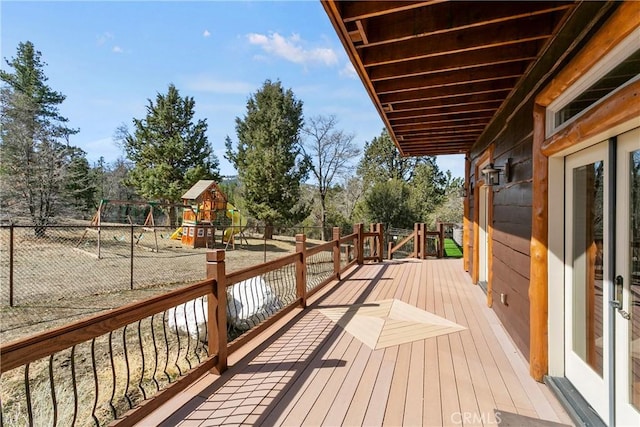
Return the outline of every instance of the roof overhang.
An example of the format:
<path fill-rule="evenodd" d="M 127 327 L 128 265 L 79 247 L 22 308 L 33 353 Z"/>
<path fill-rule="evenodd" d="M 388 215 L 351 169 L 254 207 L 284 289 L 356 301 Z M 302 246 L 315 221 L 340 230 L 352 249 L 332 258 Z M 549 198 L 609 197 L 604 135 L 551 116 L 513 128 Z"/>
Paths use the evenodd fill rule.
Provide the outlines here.
<path fill-rule="evenodd" d="M 543 53 L 575 6 L 574 2 L 539 1 L 467 2 L 434 0 L 430 1 L 321 1 L 354 67 L 364 84 L 391 136 L 402 155 L 409 156 L 467 153 L 499 112 L 522 78 Z"/>

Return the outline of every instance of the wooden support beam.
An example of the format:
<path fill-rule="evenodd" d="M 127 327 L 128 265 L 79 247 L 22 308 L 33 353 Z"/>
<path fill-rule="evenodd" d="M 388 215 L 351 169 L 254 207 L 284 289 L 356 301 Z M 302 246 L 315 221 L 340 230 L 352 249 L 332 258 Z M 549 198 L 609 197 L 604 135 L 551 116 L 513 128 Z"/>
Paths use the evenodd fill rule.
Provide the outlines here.
<path fill-rule="evenodd" d="M 517 20 L 538 15 L 544 15 L 549 20 L 557 20 L 557 13 L 573 7 L 572 3 L 562 2 L 477 2 L 470 6 L 466 3 L 456 2 L 447 2 L 426 7 L 396 12 L 391 20 L 386 16 L 369 18 L 369 42 L 374 45 L 426 37 L 438 34 L 444 34 L 476 27 L 484 27 L 488 25 Z"/>
<path fill-rule="evenodd" d="M 471 68 L 485 67 L 518 62 L 534 60 L 540 47 L 540 41 L 536 40 L 517 45 L 494 47 L 447 55 L 403 61 L 402 62 L 376 66 L 369 69 L 369 76 L 373 82 L 404 77 L 426 75 L 436 73 L 449 72 Z"/>
<path fill-rule="evenodd" d="M 470 96 L 478 94 L 497 93 L 507 94 L 514 88 L 517 80 L 516 78 L 502 80 L 481 82 L 473 84 L 464 84 L 453 86 L 448 86 L 425 89 L 420 89 L 383 95 L 379 95 L 380 101 L 383 104 L 393 103 L 395 108 L 397 103 L 430 100 L 436 100 L 453 97 Z"/>
<path fill-rule="evenodd" d="M 469 113 L 493 111 L 497 110 L 503 100 L 493 100 L 495 101 L 472 103 L 464 105 L 444 106 L 434 105 L 431 107 L 406 111 L 402 110 L 387 113 L 387 116 L 392 123 L 400 119 L 411 119 L 445 115 L 455 113 Z"/>
<path fill-rule="evenodd" d="M 467 85 L 500 80 L 518 78 L 523 74 L 527 66 L 527 62 L 522 61 L 506 64 L 500 67 L 479 67 L 421 76 L 409 77 L 379 81 L 374 83 L 374 87 L 379 95 L 383 95 L 398 92 L 449 86 Z"/>
<path fill-rule="evenodd" d="M 393 113 L 407 112 L 411 111 L 436 109 L 446 107 L 451 107 L 475 105 L 489 103 L 499 103 L 503 102 L 504 97 L 496 94 L 481 94 L 474 96 L 469 96 L 465 95 L 435 100 L 423 100 L 392 104 L 388 104 L 392 107 L 387 112 L 388 114 Z"/>
<path fill-rule="evenodd" d="M 227 339 L 227 309 L 226 286 L 225 250 L 215 250 L 206 252 L 207 260 L 207 278 L 214 281 L 211 292 L 207 297 L 209 326 L 208 324 L 208 347 L 209 355 L 218 355 L 217 364 L 211 373 L 220 374 L 227 370 L 227 358 L 228 354 Z"/>
<path fill-rule="evenodd" d="M 394 1 L 356 2 L 337 2 L 342 19 L 346 22 L 350 22 L 389 14 L 405 10 L 415 9 L 437 3 L 444 0 L 432 0 L 419 2 L 413 1 Z"/>
<path fill-rule="evenodd" d="M 364 66 L 369 67 L 414 59 L 425 58 L 454 53 L 518 44 L 535 40 L 544 40 L 551 36 L 555 25 L 555 20 L 550 20 L 546 15 L 541 15 L 508 22 L 489 25 L 429 36 L 427 44 L 424 38 L 414 38 L 378 46 L 369 46 L 360 48 L 360 54 Z"/>

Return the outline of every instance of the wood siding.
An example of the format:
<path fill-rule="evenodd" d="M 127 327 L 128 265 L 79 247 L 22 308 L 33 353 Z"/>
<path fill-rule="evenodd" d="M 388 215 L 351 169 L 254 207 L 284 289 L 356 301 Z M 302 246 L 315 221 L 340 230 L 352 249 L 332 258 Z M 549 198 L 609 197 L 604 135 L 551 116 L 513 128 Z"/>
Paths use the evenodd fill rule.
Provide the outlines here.
<path fill-rule="evenodd" d="M 529 295 L 530 263 L 530 243 L 532 226 L 533 162 L 533 111 L 535 97 L 579 49 L 616 5 L 608 3 L 587 2 L 580 5 L 569 18 L 557 38 L 548 46 L 544 55 L 533 67 L 512 93 L 471 151 L 472 171 L 484 151 L 489 147 L 493 147 L 493 163 L 501 168 L 511 158 L 511 180 L 507 182 L 506 177 L 501 173 L 499 186 L 493 187 L 492 257 L 489 288 L 492 293 L 489 299 L 493 301 L 493 309 L 525 357 L 530 357 L 530 318 Z M 473 221 L 475 217 L 473 198 L 478 194 L 475 191 L 469 204 L 469 218 Z M 476 242 L 470 241 L 471 250 L 477 250 Z M 471 176 L 474 186 L 481 177 Z M 501 303 L 501 294 L 506 295 L 506 304 Z"/>

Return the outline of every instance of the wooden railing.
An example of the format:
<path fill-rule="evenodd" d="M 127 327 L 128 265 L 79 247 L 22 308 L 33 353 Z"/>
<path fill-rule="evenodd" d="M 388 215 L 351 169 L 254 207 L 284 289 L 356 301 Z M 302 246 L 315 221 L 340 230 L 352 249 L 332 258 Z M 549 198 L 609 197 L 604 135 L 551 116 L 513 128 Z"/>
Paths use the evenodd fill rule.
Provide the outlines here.
<path fill-rule="evenodd" d="M 220 373 L 226 369 L 228 356 L 280 318 L 297 307 L 305 308 L 308 297 L 333 280 L 339 280 L 342 272 L 369 259 L 382 260 L 382 225 L 375 225 L 370 233 L 364 233 L 362 224 L 357 224 L 352 234 L 342 237 L 338 228 L 334 228 L 332 241 L 307 249 L 305 235 L 296 235 L 296 252 L 264 264 L 227 274 L 225 268 L 225 252 L 221 250 L 207 252 L 207 279 L 199 283 L 97 315 L 56 329 L 0 346 L 0 372 L 3 389 L 0 421 L 2 425 L 39 425 L 43 422 L 64 425 L 84 424 L 92 418 L 95 425 L 102 425 L 116 421 L 124 425 L 133 425 L 174 396 L 208 371 Z M 246 332 L 230 339 L 228 312 L 231 308 L 229 299 L 234 299 L 234 286 L 243 285 L 249 290 L 261 279 L 275 273 L 284 288 L 295 288 L 295 297 Z M 364 239 L 371 239 L 372 254 L 364 257 Z M 20 388 L 19 392 L 11 393 L 14 388 Z M 207 346 L 202 345 L 206 335 Z"/>
<path fill-rule="evenodd" d="M 424 223 L 416 223 L 414 226 L 414 231 L 395 245 L 390 241 L 388 244 L 388 252 L 387 250 L 388 259 L 393 259 L 393 254 L 409 243 L 413 242 L 413 250 L 410 256 L 419 259 L 424 259 L 428 256 L 435 256 L 441 259 L 444 255 L 444 230 L 441 223 L 438 231 L 428 231 Z M 432 247 L 428 244 L 429 240 L 435 242 Z"/>

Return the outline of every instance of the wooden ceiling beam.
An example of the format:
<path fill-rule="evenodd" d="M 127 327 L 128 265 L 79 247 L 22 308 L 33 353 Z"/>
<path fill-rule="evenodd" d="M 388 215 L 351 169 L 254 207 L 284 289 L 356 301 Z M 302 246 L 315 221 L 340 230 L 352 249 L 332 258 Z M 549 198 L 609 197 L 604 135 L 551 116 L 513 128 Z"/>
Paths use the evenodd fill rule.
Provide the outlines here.
<path fill-rule="evenodd" d="M 488 48 L 448 55 L 410 60 L 403 62 L 370 67 L 368 71 L 370 77 L 373 82 L 389 79 L 453 71 L 470 68 L 494 66 L 514 62 L 534 60 L 541 44 L 537 39 L 523 44 Z"/>
<path fill-rule="evenodd" d="M 455 119 L 448 118 L 444 119 L 434 120 L 426 120 L 416 121 L 410 124 L 400 124 L 394 125 L 392 129 L 396 132 L 408 131 L 423 131 L 428 130 L 435 124 L 440 124 L 438 125 L 446 124 L 452 127 L 456 126 L 456 123 L 473 122 L 480 120 L 489 120 L 493 117 L 490 115 L 482 117 L 463 117 Z"/>
<path fill-rule="evenodd" d="M 474 84 L 481 82 L 517 78 L 523 74 L 527 67 L 527 63 L 521 62 L 504 65 L 496 68 L 492 67 L 487 67 L 462 70 L 425 76 L 408 77 L 391 80 L 378 81 L 374 83 L 374 88 L 379 95 L 397 92 L 429 88 L 433 87 L 454 86 Z"/>
<path fill-rule="evenodd" d="M 418 139 L 427 138 L 433 136 L 458 135 L 468 135 L 475 134 L 479 135 L 484 128 L 479 127 L 474 128 L 468 128 L 464 129 L 452 128 L 448 128 L 445 130 L 441 130 L 430 132 L 423 132 L 407 134 L 399 135 L 395 134 L 400 138 L 401 136 L 403 141 L 409 141 L 413 139 Z"/>
<path fill-rule="evenodd" d="M 429 118 L 454 114 L 489 112 L 493 112 L 497 110 L 501 103 L 489 103 L 463 106 L 443 107 L 432 109 L 404 111 L 400 112 L 391 112 L 386 114 L 392 124 L 396 124 L 403 120 L 419 119 L 427 117 Z"/>
<path fill-rule="evenodd" d="M 388 104 L 393 107 L 389 110 L 395 113 L 419 110 L 425 110 L 446 107 L 453 107 L 473 105 L 488 103 L 500 103 L 504 101 L 504 96 L 500 97 L 495 94 L 479 94 L 471 97 L 463 95 L 463 96 L 432 100 L 417 101 L 393 104 Z"/>
<path fill-rule="evenodd" d="M 457 119 L 473 119 L 480 115 L 489 116 L 494 114 L 497 108 L 487 109 L 469 112 L 447 112 L 425 116 L 413 117 L 408 118 L 390 119 L 391 126 L 395 128 L 399 126 L 409 125 L 415 123 L 425 123 L 430 122 L 434 119 L 454 120 Z"/>
<path fill-rule="evenodd" d="M 561 2 L 479 2 L 449 2 L 398 12 L 391 16 L 371 17 L 368 21 L 368 40 L 371 45 L 377 45 L 446 33 L 454 31 L 495 24 L 540 15 L 563 11 L 571 7 L 571 3 Z M 550 16 L 546 19 L 555 19 Z"/>
<path fill-rule="evenodd" d="M 469 124 L 452 126 L 448 125 L 444 126 L 437 126 L 427 127 L 421 130 L 396 130 L 395 133 L 398 137 L 409 137 L 413 135 L 418 135 L 428 134 L 431 132 L 449 131 L 452 132 L 466 132 L 467 130 L 470 132 L 478 132 L 483 130 L 487 124 L 487 122 L 481 122 L 477 124 Z"/>
<path fill-rule="evenodd" d="M 469 95 L 493 93 L 507 93 L 511 91 L 515 85 L 517 78 L 489 81 L 472 84 L 464 84 L 456 86 L 452 86 L 438 87 L 426 89 L 418 89 L 410 91 L 392 93 L 384 95 L 379 95 L 379 100 L 382 105 L 399 103 L 421 101 L 439 99 Z"/>
<path fill-rule="evenodd" d="M 544 15 L 540 16 L 529 17 L 512 22 L 495 24 L 431 36 L 426 38 L 417 38 L 388 44 L 381 46 L 358 46 L 360 56 L 365 67 L 387 64 L 415 59 L 432 57 L 442 55 L 521 43 L 549 38 L 553 32 L 555 21 Z"/>
<path fill-rule="evenodd" d="M 364 1 L 342 2 L 337 2 L 341 17 L 344 22 L 349 22 L 386 15 L 397 12 L 419 8 L 442 2 L 443 0 L 432 0 L 419 2 L 413 1 Z"/>

